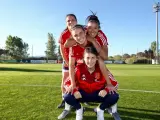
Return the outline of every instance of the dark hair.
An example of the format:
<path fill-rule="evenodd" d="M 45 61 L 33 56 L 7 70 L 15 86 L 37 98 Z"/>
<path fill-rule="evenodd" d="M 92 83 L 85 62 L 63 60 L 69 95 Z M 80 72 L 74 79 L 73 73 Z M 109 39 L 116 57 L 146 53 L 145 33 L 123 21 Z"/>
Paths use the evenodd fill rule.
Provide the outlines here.
<path fill-rule="evenodd" d="M 81 28 L 84 32 L 85 31 L 85 27 L 83 25 L 77 24 L 73 26 L 71 30 L 73 30 L 77 28 Z"/>
<path fill-rule="evenodd" d="M 89 22 L 94 22 L 98 24 L 98 25 L 100 29 L 100 22 L 97 16 L 96 17 L 96 13 L 93 13 L 91 10 L 92 14 L 93 15 L 89 15 L 86 19 L 86 24 Z"/>
<path fill-rule="evenodd" d="M 77 22 L 77 17 L 73 14 L 68 14 L 67 13 L 66 18 L 69 16 L 70 16 L 74 17 Z"/>
<path fill-rule="evenodd" d="M 95 55 L 96 56 L 98 56 L 99 55 L 96 49 L 93 45 L 90 46 L 85 48 L 84 54 L 87 53 L 91 53 Z"/>

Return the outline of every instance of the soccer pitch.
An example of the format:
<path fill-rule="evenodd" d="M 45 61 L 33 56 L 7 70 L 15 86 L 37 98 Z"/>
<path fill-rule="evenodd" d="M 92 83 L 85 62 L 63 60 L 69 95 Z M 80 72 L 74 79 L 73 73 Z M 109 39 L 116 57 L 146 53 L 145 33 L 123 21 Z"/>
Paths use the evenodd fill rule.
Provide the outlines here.
<path fill-rule="evenodd" d="M 0 64 L 0 120 L 56 120 L 58 115 L 62 112 L 63 109 L 57 109 L 57 105 L 61 102 L 61 92 L 60 88 L 61 80 L 61 64 Z M 160 120 L 160 65 L 107 65 L 110 70 L 113 74 L 119 83 L 119 90 L 120 98 L 118 102 L 118 110 L 122 119 L 123 120 Z M 90 106 L 85 106 L 86 110 L 84 114 L 84 120 L 97 120 L 96 115 L 93 111 L 93 108 L 97 106 L 97 104 L 93 104 Z M 64 120 L 75 120 L 75 112 L 76 111 L 72 110 L 69 116 Z M 105 112 L 105 120 L 114 120 L 109 113 Z"/>

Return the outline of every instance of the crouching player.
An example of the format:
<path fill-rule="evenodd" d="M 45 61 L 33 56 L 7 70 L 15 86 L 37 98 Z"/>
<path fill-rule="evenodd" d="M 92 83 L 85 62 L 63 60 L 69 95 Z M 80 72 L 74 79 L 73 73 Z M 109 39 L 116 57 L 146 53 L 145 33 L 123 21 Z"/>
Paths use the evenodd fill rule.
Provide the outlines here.
<path fill-rule="evenodd" d="M 97 59 L 98 54 L 96 50 L 93 46 L 89 47 L 86 47 L 84 53 L 84 63 L 77 65 L 75 69 L 75 78 L 76 86 L 77 86 L 73 91 L 73 93 L 71 93 L 64 95 L 64 100 L 70 105 L 76 108 L 76 120 L 82 120 L 83 118 L 83 106 L 81 106 L 80 102 L 97 102 L 102 103 L 96 108 L 97 114 L 97 120 L 104 120 L 104 111 L 106 108 L 110 108 L 112 105 L 116 104 L 119 98 L 119 96 L 116 92 L 110 93 L 105 79 L 103 76 L 97 61 L 98 57 Z M 112 81 L 112 83 L 115 87 L 117 83 L 116 81 Z"/>

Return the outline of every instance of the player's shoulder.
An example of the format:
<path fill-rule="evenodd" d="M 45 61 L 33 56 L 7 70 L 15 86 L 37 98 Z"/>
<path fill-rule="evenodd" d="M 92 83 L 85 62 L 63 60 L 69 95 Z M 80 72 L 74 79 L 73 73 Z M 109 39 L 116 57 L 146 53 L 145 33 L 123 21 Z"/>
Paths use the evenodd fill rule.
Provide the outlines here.
<path fill-rule="evenodd" d="M 98 30 L 98 35 L 99 37 L 103 37 L 107 38 L 105 34 L 102 30 Z"/>
<path fill-rule="evenodd" d="M 69 30 L 67 28 L 65 29 L 61 32 L 61 35 L 62 37 L 69 33 Z"/>

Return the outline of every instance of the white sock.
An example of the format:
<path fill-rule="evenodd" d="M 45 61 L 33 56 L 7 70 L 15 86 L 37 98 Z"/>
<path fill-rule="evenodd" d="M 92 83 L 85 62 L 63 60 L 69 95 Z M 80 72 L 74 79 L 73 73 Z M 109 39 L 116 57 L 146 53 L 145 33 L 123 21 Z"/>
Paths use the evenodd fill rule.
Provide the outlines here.
<path fill-rule="evenodd" d="M 104 112 L 104 110 L 101 110 L 100 107 L 97 107 L 97 112 L 100 111 Z"/>
<path fill-rule="evenodd" d="M 111 107 L 112 109 L 112 113 L 116 113 L 117 111 L 117 104 L 115 104 Z"/>
<path fill-rule="evenodd" d="M 63 92 L 62 95 L 62 100 L 64 100 L 64 96 L 63 98 L 64 94 Z"/>
<path fill-rule="evenodd" d="M 65 110 L 68 110 L 69 111 L 71 107 L 70 106 L 70 105 L 65 102 Z"/>

